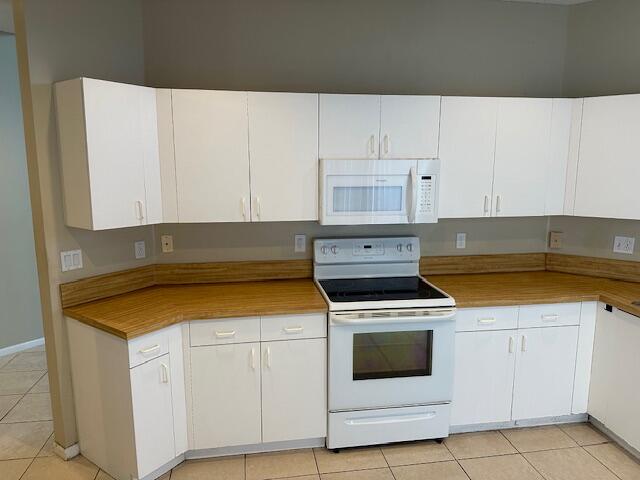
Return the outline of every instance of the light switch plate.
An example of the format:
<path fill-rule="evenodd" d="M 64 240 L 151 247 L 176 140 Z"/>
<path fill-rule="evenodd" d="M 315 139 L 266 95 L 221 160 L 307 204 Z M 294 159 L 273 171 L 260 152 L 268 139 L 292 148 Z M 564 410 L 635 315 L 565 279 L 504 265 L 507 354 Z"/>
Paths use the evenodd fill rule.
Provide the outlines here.
<path fill-rule="evenodd" d="M 549 235 L 549 248 L 552 249 L 561 249 L 563 241 L 564 235 L 562 232 L 556 232 L 552 231 Z"/>
<path fill-rule="evenodd" d="M 456 248 L 459 249 L 465 249 L 466 247 L 466 233 L 457 233 L 456 238 Z"/>
<path fill-rule="evenodd" d="M 306 235 L 304 234 L 296 234 L 295 236 L 294 245 L 294 249 L 295 253 L 302 253 L 306 252 Z"/>
<path fill-rule="evenodd" d="M 82 251 L 78 249 L 79 250 L 64 251 L 60 253 L 61 259 L 61 266 L 62 272 L 70 271 L 73 270 L 82 269 L 83 267 Z"/>
<path fill-rule="evenodd" d="M 137 259 L 142 259 L 146 258 L 146 246 L 145 241 L 138 241 L 134 243 L 135 257 Z"/>
<path fill-rule="evenodd" d="M 614 245 L 613 249 L 614 253 L 627 254 L 632 255 L 634 251 L 635 241 L 635 237 L 616 236 L 614 240 Z"/>
<path fill-rule="evenodd" d="M 173 239 L 172 235 L 162 235 L 161 238 L 162 253 L 172 253 L 174 249 L 173 248 Z"/>

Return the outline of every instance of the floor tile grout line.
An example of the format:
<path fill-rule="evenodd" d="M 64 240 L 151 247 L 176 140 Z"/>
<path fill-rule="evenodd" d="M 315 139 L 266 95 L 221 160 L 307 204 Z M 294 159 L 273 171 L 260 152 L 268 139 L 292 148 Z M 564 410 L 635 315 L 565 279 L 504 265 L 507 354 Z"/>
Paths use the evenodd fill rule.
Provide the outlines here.
<path fill-rule="evenodd" d="M 617 478 L 622 480 L 622 477 L 620 476 L 596 457 L 588 450 L 582 446 L 581 445 L 582 450 L 584 450 L 587 454 L 593 458 L 599 463 L 606 469 L 610 472 Z"/>
<path fill-rule="evenodd" d="M 454 460 L 458 465 L 461 469 L 466 477 L 469 479 L 471 478 L 460 462 L 460 459 L 457 458 L 447 444 L 446 440 L 445 439 L 442 443 L 445 447 Z"/>
<path fill-rule="evenodd" d="M 316 454 L 316 448 L 311 448 L 312 453 L 314 458 L 314 461 L 316 466 L 316 470 L 318 474 L 318 478 L 321 478 L 321 476 L 317 459 Z M 324 448 L 326 448 L 325 446 Z M 245 479 L 246 480 L 246 476 Z"/>

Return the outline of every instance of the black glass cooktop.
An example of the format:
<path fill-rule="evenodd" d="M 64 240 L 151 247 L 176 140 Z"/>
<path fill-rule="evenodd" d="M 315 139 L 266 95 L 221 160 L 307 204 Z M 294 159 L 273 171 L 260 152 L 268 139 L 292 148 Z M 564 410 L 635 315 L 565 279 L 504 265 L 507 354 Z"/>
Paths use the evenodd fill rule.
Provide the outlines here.
<path fill-rule="evenodd" d="M 330 279 L 318 281 L 331 302 L 339 302 L 380 301 L 389 300 L 410 300 L 443 299 L 448 297 L 418 277 L 385 277 L 383 278 Z"/>

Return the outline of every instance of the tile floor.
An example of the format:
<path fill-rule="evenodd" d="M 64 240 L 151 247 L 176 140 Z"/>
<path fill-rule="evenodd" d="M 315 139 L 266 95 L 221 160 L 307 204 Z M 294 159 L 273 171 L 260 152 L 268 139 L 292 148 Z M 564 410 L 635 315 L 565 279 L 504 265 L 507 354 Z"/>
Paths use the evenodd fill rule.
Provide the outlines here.
<path fill-rule="evenodd" d="M 454 435 L 441 444 L 429 441 L 370 448 L 348 449 L 336 454 L 321 448 L 188 461 L 183 463 L 164 476 L 161 480 L 267 480 L 274 479 L 307 480 L 640 480 L 640 464 L 588 424 L 562 425 Z M 66 463 L 52 453 L 52 426 L 44 352 L 41 347 L 0 359 L 0 480 L 112 480 L 110 476 L 81 456 Z"/>

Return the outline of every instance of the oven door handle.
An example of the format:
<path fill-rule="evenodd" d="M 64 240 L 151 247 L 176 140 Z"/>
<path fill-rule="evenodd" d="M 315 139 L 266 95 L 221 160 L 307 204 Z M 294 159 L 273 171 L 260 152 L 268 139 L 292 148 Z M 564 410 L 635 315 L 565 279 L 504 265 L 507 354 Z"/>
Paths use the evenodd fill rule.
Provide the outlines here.
<path fill-rule="evenodd" d="M 418 316 L 379 316 L 374 313 L 366 315 L 358 313 L 330 314 L 330 321 L 332 325 L 373 325 L 384 324 L 401 323 L 405 324 L 410 323 L 427 323 L 450 320 L 456 316 L 456 310 L 447 310 L 446 312 L 430 314 Z"/>
<path fill-rule="evenodd" d="M 355 426 L 378 425 L 415 422 L 427 420 L 435 418 L 437 412 L 433 411 L 422 414 L 417 414 L 401 416 L 387 416 L 375 418 L 376 417 L 371 417 L 356 419 L 351 419 L 344 421 L 348 425 Z"/>

